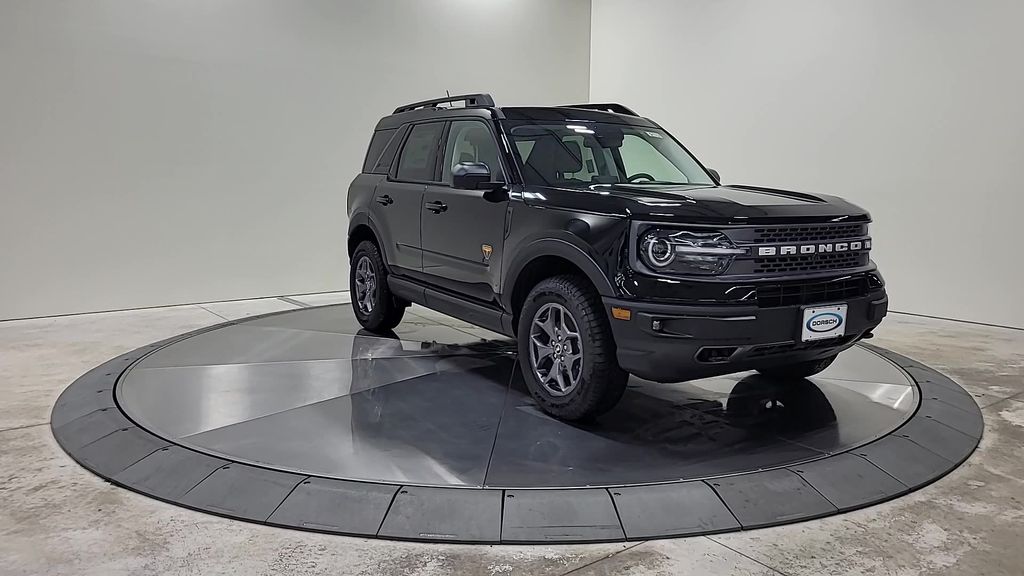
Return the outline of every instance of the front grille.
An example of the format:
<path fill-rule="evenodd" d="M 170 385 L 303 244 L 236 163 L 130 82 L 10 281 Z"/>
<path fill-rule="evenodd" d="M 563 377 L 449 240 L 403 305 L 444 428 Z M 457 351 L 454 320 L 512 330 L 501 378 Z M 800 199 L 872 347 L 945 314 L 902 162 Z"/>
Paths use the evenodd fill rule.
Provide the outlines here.
<path fill-rule="evenodd" d="M 826 339 L 803 343 L 789 342 L 764 345 L 753 348 L 745 357 L 746 359 L 762 357 L 807 350 L 834 347 L 839 347 L 852 341 L 857 336 L 843 336 L 843 337 L 832 339 Z"/>
<path fill-rule="evenodd" d="M 826 225 L 814 225 L 792 226 L 758 228 L 754 230 L 753 243 L 758 244 L 810 242 L 828 241 L 861 236 L 866 234 L 866 224 L 830 224 Z"/>
<path fill-rule="evenodd" d="M 799 305 L 808 305 L 832 302 L 842 301 L 867 295 L 871 289 L 866 275 L 860 277 L 820 282 L 792 283 L 759 286 L 756 290 L 758 307 L 765 308 Z"/>
<path fill-rule="evenodd" d="M 829 253 L 798 255 L 770 258 L 754 258 L 754 273 L 799 272 L 807 272 L 853 268 L 868 265 L 868 253 L 846 252 L 842 253 Z"/>

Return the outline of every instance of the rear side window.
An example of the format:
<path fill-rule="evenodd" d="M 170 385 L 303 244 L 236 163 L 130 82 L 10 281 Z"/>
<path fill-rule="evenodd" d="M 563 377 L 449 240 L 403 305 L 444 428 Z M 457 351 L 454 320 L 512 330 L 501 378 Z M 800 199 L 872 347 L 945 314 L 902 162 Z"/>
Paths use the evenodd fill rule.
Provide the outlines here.
<path fill-rule="evenodd" d="M 370 143 L 363 166 L 362 171 L 364 173 L 374 172 L 374 167 L 378 162 L 397 129 L 388 129 L 375 131 Z"/>
<path fill-rule="evenodd" d="M 444 126 L 441 121 L 414 125 L 403 148 L 399 162 L 397 176 L 400 180 L 425 181 L 433 181 L 439 145 Z"/>

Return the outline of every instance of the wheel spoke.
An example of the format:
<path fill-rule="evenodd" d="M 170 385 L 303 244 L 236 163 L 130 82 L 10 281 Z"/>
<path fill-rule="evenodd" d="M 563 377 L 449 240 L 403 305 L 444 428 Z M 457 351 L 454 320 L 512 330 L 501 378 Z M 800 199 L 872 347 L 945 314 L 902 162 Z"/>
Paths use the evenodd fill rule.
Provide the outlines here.
<path fill-rule="evenodd" d="M 555 337 L 554 325 L 552 321 L 552 316 L 553 312 L 549 311 L 547 315 L 543 320 L 535 320 L 535 324 L 548 336 L 549 341 L 554 340 L 556 336 Z"/>
<path fill-rule="evenodd" d="M 559 390 L 564 393 L 568 390 L 564 377 L 564 372 L 562 364 L 560 361 L 556 361 L 556 362 L 552 369 L 555 373 L 555 377 Z"/>
<path fill-rule="evenodd" d="M 553 348 L 548 344 L 540 342 L 535 336 L 531 336 L 531 342 L 533 346 L 536 360 L 538 364 L 543 360 L 551 357 L 553 353 Z"/>
<path fill-rule="evenodd" d="M 560 316 L 560 329 L 562 334 L 566 337 L 578 338 L 579 334 L 575 329 L 570 329 L 570 328 L 566 321 L 567 314 L 565 314 L 563 309 L 563 313 Z M 569 322 L 572 323 L 573 319 L 569 315 Z"/>

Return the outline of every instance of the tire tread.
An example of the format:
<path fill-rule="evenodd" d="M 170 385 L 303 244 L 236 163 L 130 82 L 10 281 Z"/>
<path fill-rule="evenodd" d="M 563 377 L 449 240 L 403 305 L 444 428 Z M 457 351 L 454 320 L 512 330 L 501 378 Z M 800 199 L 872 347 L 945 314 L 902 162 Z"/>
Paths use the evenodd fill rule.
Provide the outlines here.
<path fill-rule="evenodd" d="M 569 403 L 550 399 L 533 389 L 540 385 L 528 386 L 536 401 L 547 412 L 565 420 L 581 420 L 593 418 L 608 411 L 616 405 L 624 392 L 628 375 L 618 365 L 614 340 L 608 318 L 604 311 L 600 297 L 584 278 L 573 275 L 557 275 L 542 280 L 531 290 L 524 304 L 519 324 L 520 356 L 528 365 L 529 361 L 528 339 L 532 314 L 527 313 L 540 298 L 547 294 L 557 294 L 577 307 L 583 318 L 573 317 L 588 337 L 584 342 L 584 369 L 586 373 L 577 390 L 569 396 L 575 396 Z M 524 368 L 524 375 L 531 383 L 535 380 L 528 368 Z"/>

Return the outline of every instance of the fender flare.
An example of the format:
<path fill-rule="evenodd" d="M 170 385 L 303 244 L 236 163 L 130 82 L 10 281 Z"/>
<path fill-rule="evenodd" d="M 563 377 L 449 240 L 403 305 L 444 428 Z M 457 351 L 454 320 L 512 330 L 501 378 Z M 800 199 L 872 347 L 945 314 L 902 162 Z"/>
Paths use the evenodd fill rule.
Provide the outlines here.
<path fill-rule="evenodd" d="M 557 256 L 569 261 L 582 270 L 601 296 L 615 296 L 616 292 L 613 285 L 585 244 L 567 232 L 556 237 L 546 237 L 532 241 L 516 251 L 516 257 L 512 260 L 503 277 L 501 301 L 507 310 L 512 310 L 512 292 L 519 277 L 525 267 L 536 258 L 547 256 Z"/>
<path fill-rule="evenodd" d="M 347 238 L 352 236 L 353 231 L 360 226 L 367 226 L 376 238 L 378 242 L 382 242 L 382 235 L 374 222 L 370 218 L 368 212 L 359 212 L 350 216 L 348 227 Z"/>
<path fill-rule="evenodd" d="M 384 240 L 382 235 L 374 222 L 370 217 L 368 212 L 359 212 L 350 216 L 348 228 L 347 239 L 351 237 L 354 230 L 360 226 L 364 226 L 368 227 L 380 246 L 381 257 L 387 269 L 390 273 L 391 269 L 383 244 Z M 348 241 L 346 241 L 346 254 L 349 259 L 352 255 L 349 251 Z"/>

